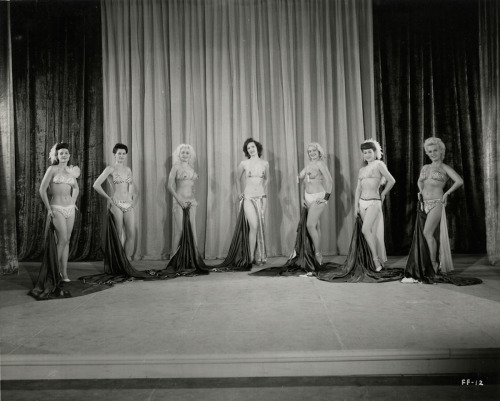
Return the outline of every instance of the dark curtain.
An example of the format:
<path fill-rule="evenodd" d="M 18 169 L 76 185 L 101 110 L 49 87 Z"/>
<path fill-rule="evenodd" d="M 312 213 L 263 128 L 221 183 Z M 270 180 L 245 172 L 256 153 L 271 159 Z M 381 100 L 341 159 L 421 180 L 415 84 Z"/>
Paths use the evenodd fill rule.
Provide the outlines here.
<path fill-rule="evenodd" d="M 0 275 L 16 273 L 18 269 L 15 204 L 15 169 L 13 109 L 12 71 L 11 64 L 10 16 L 10 2 L 0 2 L 0 200 Z"/>
<path fill-rule="evenodd" d="M 92 187 L 93 182 L 103 169 L 102 154 L 102 109 L 102 67 L 100 1 L 24 1 L 11 3 L 12 54 L 15 132 L 16 188 L 18 256 L 20 260 L 40 259 L 43 253 L 43 241 L 46 224 L 46 211 L 38 192 L 42 178 L 49 165 L 48 155 L 53 143 L 63 141 L 69 143 L 71 157 L 70 164 L 77 165 L 83 170 L 79 179 L 80 195 L 77 204 L 79 208 L 70 244 L 70 260 L 95 259 L 100 258 L 101 248 L 102 206 Z"/>
<path fill-rule="evenodd" d="M 479 44 L 480 57 L 481 105 L 483 136 L 483 159 L 485 164 L 484 185 L 485 192 L 486 236 L 488 257 L 491 264 L 500 265 L 500 227 L 499 223 L 500 211 L 500 3 L 495 0 L 481 0 L 479 4 L 480 14 L 480 31 Z"/>
<path fill-rule="evenodd" d="M 408 252 L 412 238 L 418 190 L 417 182 L 422 165 L 430 162 L 424 152 L 423 143 L 426 138 L 434 136 L 441 138 L 447 147 L 444 162 L 456 170 L 464 179 L 464 187 L 450 195 L 447 209 L 451 248 L 455 252 L 485 252 L 485 236 L 483 182 L 483 167 L 481 157 L 481 129 L 480 104 L 478 26 L 478 7 L 475 2 L 466 0 L 374 0 L 373 12 L 374 28 L 374 56 L 377 135 L 381 139 L 389 169 L 397 181 L 387 204 L 389 211 L 386 215 L 386 242 L 389 254 L 402 254 Z"/>

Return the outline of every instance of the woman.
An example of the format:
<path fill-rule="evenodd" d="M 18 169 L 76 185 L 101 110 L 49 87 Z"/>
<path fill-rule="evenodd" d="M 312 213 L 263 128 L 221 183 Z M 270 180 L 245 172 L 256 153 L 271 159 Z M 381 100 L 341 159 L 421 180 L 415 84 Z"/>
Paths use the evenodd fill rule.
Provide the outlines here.
<path fill-rule="evenodd" d="M 355 194 L 355 215 L 359 214 L 363 222 L 362 229 L 362 233 L 366 240 L 376 267 L 376 271 L 380 271 L 383 267 L 383 263 L 387 261 L 384 239 L 384 227 L 382 211 L 382 205 L 386 196 L 394 185 L 395 180 L 388 170 L 385 164 L 380 160 L 382 156 L 382 151 L 379 143 L 372 139 L 364 141 L 361 145 L 365 166 L 360 169 L 358 176 L 358 182 Z M 380 193 L 379 189 L 385 183 L 384 190 Z"/>
<path fill-rule="evenodd" d="M 77 180 L 80 174 L 80 169 L 76 166 L 67 166 L 70 158 L 69 147 L 68 143 L 58 143 L 52 147 L 49 157 L 53 165 L 47 169 L 40 186 L 39 192 L 51 220 L 54 226 L 57 238 L 57 258 L 61 276 L 63 281 L 70 282 L 67 271 L 70 238 L 73 229 L 75 218 L 76 202 L 79 192 Z M 50 189 L 50 200 L 46 190 Z"/>
<path fill-rule="evenodd" d="M 316 260 L 321 266 L 322 260 L 322 256 L 320 250 L 320 217 L 327 203 L 331 193 L 333 181 L 325 161 L 325 155 L 322 147 L 317 143 L 310 143 L 307 148 L 307 152 L 310 163 L 300 172 L 299 179 L 303 180 L 305 188 L 304 195 L 305 204 L 308 210 L 307 219 L 307 229 L 312 241 L 314 247 Z"/>
<path fill-rule="evenodd" d="M 327 281 L 354 282 L 380 282 L 396 280 L 402 278 L 402 269 L 386 269 L 382 271 L 383 263 L 387 260 L 384 241 L 384 231 L 382 209 L 382 204 L 390 190 L 395 185 L 395 180 L 388 170 L 385 164 L 381 161 L 382 151 L 379 143 L 372 138 L 363 142 L 360 147 L 365 165 L 360 170 L 358 176 L 358 182 L 355 194 L 355 209 L 356 221 L 346 262 L 341 265 L 330 263 L 322 266 L 322 270 L 318 274 L 319 279 Z M 380 187 L 385 184 L 384 188 L 380 193 Z"/>
<path fill-rule="evenodd" d="M 441 139 L 433 137 L 425 140 L 424 145 L 425 152 L 432 162 L 423 166 L 417 184 L 419 189 L 418 202 L 417 222 L 409 258 L 406 265 L 404 282 L 413 282 L 420 281 L 433 284 L 436 273 L 447 273 L 453 270 L 449 241 L 447 231 L 445 208 L 449 195 L 463 185 L 463 179 L 449 166 L 443 163 L 445 152 L 445 146 Z M 449 179 L 454 182 L 446 192 L 444 189 Z"/>
<path fill-rule="evenodd" d="M 196 235 L 196 225 L 195 221 L 197 208 L 198 204 L 194 196 L 195 191 L 194 188 L 195 183 L 198 179 L 198 175 L 194 169 L 194 164 L 196 156 L 193 147 L 187 144 L 182 144 L 177 147 L 173 154 L 173 165 L 169 175 L 168 184 L 168 189 L 173 197 L 173 205 L 172 210 L 175 223 L 175 231 L 172 249 L 174 255 L 178 248 L 180 239 L 182 233 L 183 219 L 183 209 L 189 209 L 190 220 L 193 234 Z M 193 237 L 196 245 L 196 236 Z"/>
<path fill-rule="evenodd" d="M 221 264 L 213 267 L 213 271 L 251 270 L 252 264 L 263 265 L 267 260 L 267 255 L 264 234 L 264 215 L 266 207 L 266 190 L 269 180 L 269 163 L 261 159 L 263 147 L 260 143 L 252 138 L 248 138 L 243 145 L 243 151 L 247 159 L 241 162 L 238 168 L 236 176 L 236 185 L 242 204 L 228 254 Z M 243 177 L 243 186 L 241 182 Z"/>
<path fill-rule="evenodd" d="M 174 254 L 163 274 L 168 276 L 208 274 L 209 271 L 197 249 L 196 230 L 196 213 L 198 204 L 194 196 L 195 192 L 194 187 L 195 183 L 198 179 L 198 175 L 194 169 L 194 165 L 196 156 L 193 147 L 188 144 L 181 144 L 175 150 L 173 156 L 173 165 L 169 175 L 168 184 L 168 188 L 173 197 L 173 213 L 175 224 L 172 252 Z"/>
<path fill-rule="evenodd" d="M 309 164 L 302 170 L 297 178 L 299 183 L 303 179 L 304 187 L 304 207 L 301 212 L 294 251 L 290 259 L 282 266 L 263 269 L 253 273 L 251 275 L 262 276 L 282 276 L 299 275 L 303 273 L 312 275 L 312 272 L 319 270 L 322 262 L 322 256 L 320 251 L 320 218 L 323 211 L 328 202 L 332 188 L 333 180 L 325 162 L 325 154 L 322 147 L 317 143 L 310 143 L 307 147 L 307 155 L 309 159 Z"/>
<path fill-rule="evenodd" d="M 49 228 L 46 235 L 44 256 L 36 284 L 28 294 L 32 296 L 37 300 L 42 300 L 66 298 L 84 295 L 110 288 L 106 285 L 87 285 L 76 281 L 70 282 L 67 272 L 67 266 L 69 250 L 69 243 L 75 220 L 76 200 L 80 191 L 76 180 L 80 174 L 80 169 L 75 166 L 67 166 L 70 157 L 68 143 L 57 143 L 50 151 L 50 159 L 52 164 L 46 172 L 40 187 L 40 194 L 49 216 Z M 46 193 L 49 189 L 50 196 Z"/>
<path fill-rule="evenodd" d="M 126 158 L 128 153 L 128 147 L 122 143 L 118 143 L 114 146 L 113 151 L 115 161 L 113 166 L 107 166 L 100 176 L 94 182 L 93 187 L 97 193 L 107 199 L 108 208 L 114 217 L 114 221 L 119 238 L 122 238 L 122 231 L 125 231 L 125 239 L 123 243 L 127 259 L 131 260 L 135 243 L 135 215 L 134 208 L 137 202 L 137 195 L 134 186 L 131 169 L 125 165 Z M 105 181 L 109 182 L 113 192 L 111 196 L 106 193 L 102 187 L 102 185 Z"/>

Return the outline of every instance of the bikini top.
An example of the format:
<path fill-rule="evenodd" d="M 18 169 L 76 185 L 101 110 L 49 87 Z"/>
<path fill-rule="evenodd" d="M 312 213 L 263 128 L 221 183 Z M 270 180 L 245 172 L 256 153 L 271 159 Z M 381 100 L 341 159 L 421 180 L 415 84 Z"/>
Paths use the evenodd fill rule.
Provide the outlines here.
<path fill-rule="evenodd" d="M 448 179 L 448 175 L 445 171 L 437 170 L 433 170 L 429 172 L 430 168 L 429 165 L 425 165 L 421 172 L 420 178 L 424 180 L 431 179 L 445 183 Z"/>
<path fill-rule="evenodd" d="M 198 178 L 198 174 L 193 170 L 187 170 L 183 168 L 179 168 L 176 173 L 176 179 L 179 180 L 197 180 Z"/>
<path fill-rule="evenodd" d="M 247 171 L 247 177 L 251 177 L 264 178 L 265 176 L 265 169 L 259 166 L 252 172 L 249 168 Z"/>
<path fill-rule="evenodd" d="M 80 174 L 80 168 L 77 166 L 67 166 L 64 171 L 68 173 L 66 174 L 62 173 L 58 173 L 53 176 L 52 181 L 55 184 L 66 184 L 71 185 L 75 183 Z"/>
<path fill-rule="evenodd" d="M 125 178 L 123 177 L 118 173 L 113 175 L 113 183 L 115 184 L 130 183 L 132 180 L 132 176 L 128 174 Z"/>
<path fill-rule="evenodd" d="M 369 178 L 381 178 L 382 176 L 377 167 L 378 167 L 378 161 L 376 161 L 361 169 L 358 176 L 358 179 L 361 180 Z"/>
<path fill-rule="evenodd" d="M 71 185 L 75 183 L 75 177 L 71 175 L 58 173 L 59 174 L 54 175 L 52 182 L 55 184 L 66 184 Z"/>

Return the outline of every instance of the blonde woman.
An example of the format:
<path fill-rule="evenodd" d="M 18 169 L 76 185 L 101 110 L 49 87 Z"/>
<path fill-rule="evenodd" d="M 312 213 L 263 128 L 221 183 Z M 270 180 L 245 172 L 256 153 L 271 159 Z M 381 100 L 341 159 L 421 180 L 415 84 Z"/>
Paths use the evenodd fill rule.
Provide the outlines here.
<path fill-rule="evenodd" d="M 453 270 L 453 266 L 447 228 L 445 208 L 449 195 L 463 185 L 463 180 L 454 169 L 444 163 L 445 146 L 441 139 L 433 137 L 424 140 L 424 151 L 432 162 L 423 166 L 417 183 L 419 189 L 417 217 L 414 236 L 410 253 L 405 270 L 405 278 L 402 282 L 416 282 L 433 283 L 436 274 L 449 272 Z M 445 187 L 451 178 L 452 184 L 445 192 Z M 438 240 L 436 236 L 436 230 L 440 227 Z M 418 240 L 423 236 L 425 241 Z"/>

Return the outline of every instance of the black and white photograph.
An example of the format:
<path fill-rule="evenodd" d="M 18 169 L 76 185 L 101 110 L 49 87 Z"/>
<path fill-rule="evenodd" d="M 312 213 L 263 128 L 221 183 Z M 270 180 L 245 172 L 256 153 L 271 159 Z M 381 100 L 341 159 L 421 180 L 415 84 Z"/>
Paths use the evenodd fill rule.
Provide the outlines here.
<path fill-rule="evenodd" d="M 123 401 L 198 400 L 202 401 L 403 400 L 499 400 L 500 391 L 500 0 L 0 0 L 0 399 L 7 401 Z"/>

